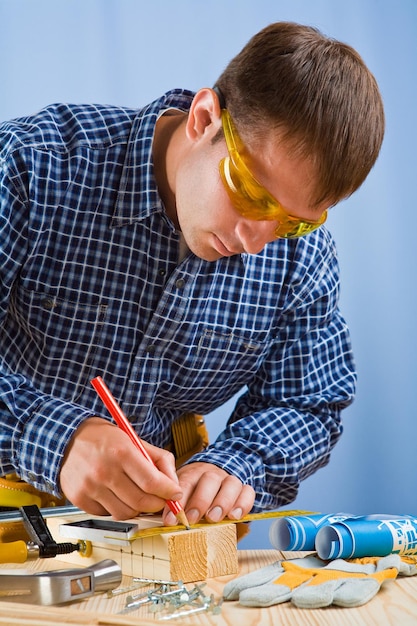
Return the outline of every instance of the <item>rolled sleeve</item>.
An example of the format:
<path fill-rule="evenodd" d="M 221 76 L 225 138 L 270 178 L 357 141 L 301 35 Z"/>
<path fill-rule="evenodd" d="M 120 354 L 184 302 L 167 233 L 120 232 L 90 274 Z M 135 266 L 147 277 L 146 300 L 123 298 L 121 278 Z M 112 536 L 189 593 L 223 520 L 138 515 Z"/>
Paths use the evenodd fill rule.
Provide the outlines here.
<path fill-rule="evenodd" d="M 0 412 L 3 424 L 0 437 L 1 469 L 2 474 L 14 471 L 24 480 L 42 490 L 60 497 L 59 473 L 65 450 L 72 436 L 82 422 L 92 416 L 92 412 L 75 404 L 66 402 L 38 392 L 18 374 L 14 376 L 1 376 L 1 401 Z"/>

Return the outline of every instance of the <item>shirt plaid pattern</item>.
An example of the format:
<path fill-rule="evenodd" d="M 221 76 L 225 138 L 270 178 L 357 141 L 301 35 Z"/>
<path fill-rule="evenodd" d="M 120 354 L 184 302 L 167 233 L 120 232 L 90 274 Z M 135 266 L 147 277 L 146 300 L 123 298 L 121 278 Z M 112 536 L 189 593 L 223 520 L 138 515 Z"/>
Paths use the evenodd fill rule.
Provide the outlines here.
<path fill-rule="evenodd" d="M 162 447 L 170 441 L 170 425 L 185 410 L 208 414 L 243 389 L 229 423 L 216 442 L 192 459 L 216 464 L 254 487 L 256 494 L 255 510 L 275 508 L 295 498 L 299 482 L 327 462 L 331 450 L 341 434 L 340 411 L 353 400 L 355 376 L 348 331 L 338 308 L 339 279 L 336 252 L 329 232 L 323 227 L 303 239 L 274 241 L 257 255 L 242 254 L 207 263 L 190 253 L 179 263 L 179 235 L 165 212 L 156 188 L 151 155 L 153 132 L 159 114 L 170 107 L 188 111 L 193 93 L 174 89 L 140 111 L 121 107 L 55 104 L 34 115 L 0 125 L 1 250 L 0 353 L 1 474 L 16 471 L 25 480 L 46 491 L 59 494 L 59 468 L 70 437 L 82 421 L 94 414 L 111 419 L 90 384 L 91 377 L 102 375 L 143 439 Z"/>

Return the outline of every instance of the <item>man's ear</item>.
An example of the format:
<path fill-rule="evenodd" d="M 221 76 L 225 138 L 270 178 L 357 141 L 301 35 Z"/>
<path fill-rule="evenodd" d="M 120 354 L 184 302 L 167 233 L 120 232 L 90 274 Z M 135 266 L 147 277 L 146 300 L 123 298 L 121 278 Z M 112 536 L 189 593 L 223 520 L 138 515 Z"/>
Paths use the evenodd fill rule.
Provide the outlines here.
<path fill-rule="evenodd" d="M 186 129 L 187 137 L 194 142 L 208 132 L 216 134 L 221 125 L 221 110 L 218 97 L 215 91 L 210 88 L 202 88 L 195 95 L 190 108 L 187 120 Z"/>

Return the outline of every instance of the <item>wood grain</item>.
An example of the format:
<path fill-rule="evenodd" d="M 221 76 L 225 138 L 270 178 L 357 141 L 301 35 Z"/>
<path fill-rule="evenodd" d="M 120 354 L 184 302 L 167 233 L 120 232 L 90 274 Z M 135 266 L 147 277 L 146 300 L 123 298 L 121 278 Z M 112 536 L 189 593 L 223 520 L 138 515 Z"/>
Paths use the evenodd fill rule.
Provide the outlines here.
<path fill-rule="evenodd" d="M 238 602 L 224 602 L 220 615 L 206 614 L 196 614 L 191 617 L 165 622 L 174 626 L 278 626 L 371 626 L 417 626 L 417 577 L 403 578 L 385 583 L 376 597 L 362 607 L 347 609 L 333 607 L 313 610 L 301 610 L 288 603 L 264 609 L 241 607 Z M 157 615 L 151 614 L 148 607 L 143 607 L 127 615 L 116 615 L 125 606 L 126 594 L 109 599 L 104 594 L 98 595 L 80 602 L 71 604 L 68 608 L 38 607 L 0 602 L 0 626 L 64 626 L 68 624 L 100 626 L 147 626 L 161 624 L 157 619 Z M 306 553 L 283 553 L 273 550 L 239 551 L 239 576 L 284 558 L 295 558 Z M 209 579 L 205 588 L 207 594 L 213 593 L 216 599 L 221 597 L 225 583 L 237 575 L 228 575 Z M 56 562 L 54 558 L 13 567 L 41 570 L 65 567 L 65 564 Z M 132 580 L 125 575 L 121 585 L 127 585 Z"/>
<path fill-rule="evenodd" d="M 189 530 L 171 528 L 171 532 L 145 537 L 141 537 L 125 542 L 126 545 L 92 541 L 92 553 L 90 557 L 86 557 L 76 552 L 60 557 L 64 561 L 73 565 L 88 566 L 107 558 L 115 560 L 121 567 L 123 574 L 135 577 L 145 577 L 159 579 L 181 580 L 185 583 L 201 581 L 214 577 L 238 573 L 236 523 L 228 524 L 209 524 Z M 50 531 L 56 541 L 63 541 L 58 532 L 60 525 L 68 521 L 64 518 L 51 518 L 47 520 Z M 85 519 L 85 514 L 79 518 Z"/>
<path fill-rule="evenodd" d="M 236 543 L 236 529 L 235 524 L 224 526 L 214 526 L 189 532 L 175 533 L 168 536 L 168 551 L 170 563 L 170 580 L 180 580 L 190 582 L 201 581 L 220 576 L 238 573 L 238 561 Z"/>

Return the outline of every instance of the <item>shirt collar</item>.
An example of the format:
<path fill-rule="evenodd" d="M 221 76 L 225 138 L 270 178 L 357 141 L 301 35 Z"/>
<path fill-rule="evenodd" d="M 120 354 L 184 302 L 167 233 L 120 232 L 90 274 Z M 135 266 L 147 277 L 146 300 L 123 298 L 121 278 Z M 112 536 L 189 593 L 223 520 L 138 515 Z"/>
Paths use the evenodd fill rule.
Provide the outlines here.
<path fill-rule="evenodd" d="M 165 210 L 157 189 L 154 172 L 152 156 L 152 147 L 156 121 L 165 110 L 172 108 L 188 111 L 194 96 L 192 91 L 176 89 L 168 92 L 138 112 L 133 121 L 129 138 L 127 144 L 126 154 L 121 177 L 115 209 L 112 219 L 111 226 L 118 227 L 130 224 L 135 221 L 148 217 L 152 212 Z"/>

